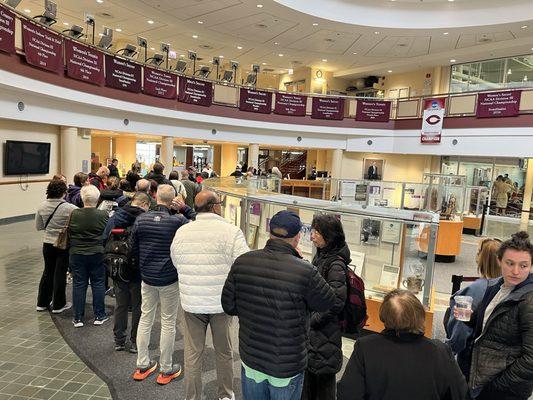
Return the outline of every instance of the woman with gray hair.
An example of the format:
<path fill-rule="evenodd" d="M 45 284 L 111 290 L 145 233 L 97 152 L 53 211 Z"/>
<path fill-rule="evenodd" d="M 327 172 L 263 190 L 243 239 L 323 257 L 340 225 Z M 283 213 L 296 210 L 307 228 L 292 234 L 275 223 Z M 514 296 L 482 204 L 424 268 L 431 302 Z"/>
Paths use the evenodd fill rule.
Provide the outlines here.
<path fill-rule="evenodd" d="M 104 304 L 106 271 L 103 261 L 103 234 L 108 218 L 108 213 L 96 208 L 100 195 L 99 189 L 92 185 L 82 187 L 81 192 L 84 208 L 78 209 L 72 212 L 68 230 L 70 242 L 70 265 L 73 276 L 73 292 L 74 318 L 73 323 L 76 328 L 83 327 L 87 288 L 90 281 L 93 295 L 94 325 L 101 325 L 108 320 Z"/>

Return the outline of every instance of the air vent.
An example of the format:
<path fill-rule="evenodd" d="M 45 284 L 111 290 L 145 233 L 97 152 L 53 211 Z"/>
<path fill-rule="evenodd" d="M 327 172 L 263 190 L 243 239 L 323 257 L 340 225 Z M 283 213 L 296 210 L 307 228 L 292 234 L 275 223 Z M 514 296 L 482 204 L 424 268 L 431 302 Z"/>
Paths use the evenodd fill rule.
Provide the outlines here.
<path fill-rule="evenodd" d="M 492 40 L 491 38 L 487 37 L 483 36 L 485 37 L 481 37 L 479 40 L 480 43 L 484 43 L 491 42 Z"/>
<path fill-rule="evenodd" d="M 335 42 L 335 39 L 327 38 L 323 40 L 326 42 L 333 43 Z"/>
<path fill-rule="evenodd" d="M 291 61 L 292 65 L 298 65 L 302 64 L 302 62 L 298 60 L 293 60 L 295 61 Z"/>
<path fill-rule="evenodd" d="M 265 24 L 259 23 L 261 24 L 257 24 L 254 26 L 258 27 L 256 28 L 265 29 L 269 27 Z"/>
<path fill-rule="evenodd" d="M 407 47 L 407 44 L 405 43 L 400 43 L 396 46 L 399 47 Z"/>
<path fill-rule="evenodd" d="M 100 12 L 102 13 L 98 13 L 95 15 L 102 17 L 102 18 L 106 18 L 109 19 L 114 18 L 114 16 L 106 12 Z"/>
<path fill-rule="evenodd" d="M 203 45 L 199 45 L 200 48 L 209 50 L 212 49 L 213 49 L 213 47 L 209 45 L 205 44 L 201 44 Z"/>
<path fill-rule="evenodd" d="M 275 70 L 271 68 L 263 68 L 263 70 L 261 71 L 266 72 L 274 72 Z"/>

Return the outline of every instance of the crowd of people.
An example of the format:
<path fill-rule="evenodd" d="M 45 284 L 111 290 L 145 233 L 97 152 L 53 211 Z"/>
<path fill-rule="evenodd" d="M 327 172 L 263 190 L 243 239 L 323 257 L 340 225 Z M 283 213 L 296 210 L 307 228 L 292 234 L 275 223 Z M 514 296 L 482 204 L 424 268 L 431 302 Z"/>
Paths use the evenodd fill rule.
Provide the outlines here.
<path fill-rule="evenodd" d="M 73 307 L 73 326 L 80 329 L 88 322 L 85 306 L 88 284 L 92 289 L 94 326 L 109 321 L 104 302 L 108 280 L 112 281 L 116 305 L 113 314 L 114 349 L 138 355 L 132 378 L 141 382 L 155 374 L 157 383 L 164 386 L 185 373 L 186 400 L 202 399 L 202 366 L 208 326 L 211 330 L 216 362 L 218 400 L 235 399 L 232 332 L 235 315 L 238 319 L 242 393 L 245 400 L 281 399 L 294 400 L 480 399 L 527 400 L 533 389 L 533 278 L 531 274 L 533 247 L 526 232 L 519 232 L 503 243 L 495 239 L 482 240 L 477 260 L 481 278 L 455 295 L 469 295 L 474 299 L 470 321 L 458 320 L 453 296 L 447 323 L 448 344 L 425 337 L 426 311 L 415 295 L 399 288 L 386 295 L 378 315 L 386 328 L 382 333 L 358 337 L 342 378 L 337 384 L 336 376 L 343 366 L 341 314 L 352 296 L 349 275 L 350 254 L 341 221 L 332 215 L 317 214 L 311 224 L 311 240 L 317 249 L 311 264 L 303 259 L 298 247 L 303 226 L 298 214 L 290 210 L 277 212 L 269 221 L 270 238 L 263 249 L 250 250 L 241 229 L 222 218 L 222 202 L 218 194 L 200 185 L 191 171 L 172 172 L 167 176 L 159 162 L 143 178 L 136 163 L 123 180 L 109 167 L 101 167 L 92 177 L 78 172 L 68 187 L 64 176 L 57 176 L 47 185 L 47 198 L 36 214 L 36 229 L 44 230 L 43 245 L 44 270 L 39 286 L 36 311 L 62 313 Z M 184 330 L 184 366 L 173 358 L 178 317 Z M 156 317 L 161 319 L 159 359 L 153 359 L 148 346 Z M 72 304 L 66 299 L 66 272 L 72 272 Z M 69 248 L 60 245 L 67 234 Z"/>

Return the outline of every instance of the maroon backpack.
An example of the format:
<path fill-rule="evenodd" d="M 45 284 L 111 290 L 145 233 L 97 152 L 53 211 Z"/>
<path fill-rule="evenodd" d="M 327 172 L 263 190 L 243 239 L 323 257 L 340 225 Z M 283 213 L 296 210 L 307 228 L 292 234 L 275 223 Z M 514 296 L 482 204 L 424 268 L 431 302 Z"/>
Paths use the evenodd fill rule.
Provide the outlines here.
<path fill-rule="evenodd" d="M 341 332 L 351 334 L 358 333 L 366 324 L 368 317 L 365 296 L 365 287 L 362 278 L 357 275 L 350 267 L 346 265 L 343 259 L 339 257 L 341 260 L 346 273 L 347 283 L 347 296 L 345 305 L 343 309 L 338 315 Z"/>

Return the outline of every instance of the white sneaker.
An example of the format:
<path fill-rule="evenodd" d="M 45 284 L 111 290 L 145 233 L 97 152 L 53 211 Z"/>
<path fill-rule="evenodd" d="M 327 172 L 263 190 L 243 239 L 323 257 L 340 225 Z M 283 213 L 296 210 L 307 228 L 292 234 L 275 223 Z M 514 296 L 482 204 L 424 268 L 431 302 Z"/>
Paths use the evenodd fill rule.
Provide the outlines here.
<path fill-rule="evenodd" d="M 73 320 L 73 324 L 75 328 L 80 328 L 84 326 L 84 323 L 80 320 Z"/>
<path fill-rule="evenodd" d="M 235 396 L 233 393 L 231 398 L 225 397 L 218 400 L 235 400 Z"/>
<path fill-rule="evenodd" d="M 36 311 L 39 312 L 47 311 L 48 309 L 49 308 L 45 307 L 36 306 Z"/>
<path fill-rule="evenodd" d="M 72 303 L 68 302 L 66 302 L 65 306 L 63 308 L 56 310 L 52 310 L 52 313 L 55 314 L 59 314 L 66 310 L 70 309 L 72 307 Z"/>
<path fill-rule="evenodd" d="M 95 319 L 94 324 L 94 325 L 98 326 L 102 325 L 107 321 L 109 320 L 109 317 L 107 316 L 103 318 L 99 318 Z"/>

